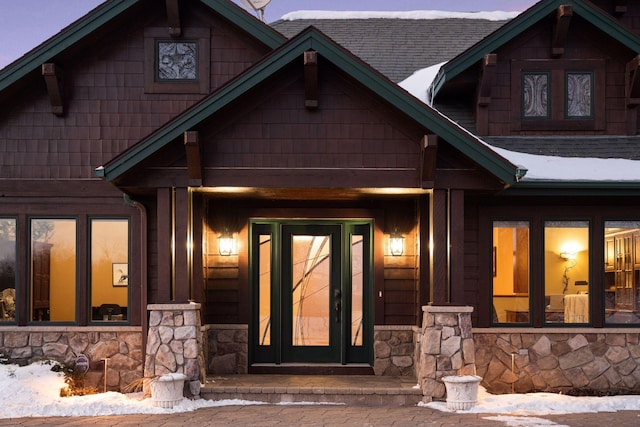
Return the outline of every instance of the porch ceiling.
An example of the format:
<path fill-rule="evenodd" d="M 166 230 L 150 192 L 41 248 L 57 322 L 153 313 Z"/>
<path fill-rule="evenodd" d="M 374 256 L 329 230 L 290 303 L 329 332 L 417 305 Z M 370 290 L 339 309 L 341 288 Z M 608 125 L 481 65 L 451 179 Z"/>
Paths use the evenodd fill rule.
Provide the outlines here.
<path fill-rule="evenodd" d="M 431 190 L 414 188 L 303 188 L 262 188 L 240 187 L 202 187 L 194 190 L 200 193 L 204 193 L 227 198 L 247 198 L 281 200 L 349 200 L 369 198 L 373 196 L 410 196 L 430 193 Z"/>

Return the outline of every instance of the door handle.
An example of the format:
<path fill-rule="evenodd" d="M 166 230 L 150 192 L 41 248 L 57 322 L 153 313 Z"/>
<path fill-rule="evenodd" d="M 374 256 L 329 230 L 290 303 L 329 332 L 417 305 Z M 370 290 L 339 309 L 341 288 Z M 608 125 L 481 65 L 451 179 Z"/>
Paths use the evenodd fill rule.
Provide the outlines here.
<path fill-rule="evenodd" d="M 338 300 L 334 302 L 334 307 L 336 319 L 336 323 L 340 323 L 341 317 L 341 302 L 342 301 Z"/>

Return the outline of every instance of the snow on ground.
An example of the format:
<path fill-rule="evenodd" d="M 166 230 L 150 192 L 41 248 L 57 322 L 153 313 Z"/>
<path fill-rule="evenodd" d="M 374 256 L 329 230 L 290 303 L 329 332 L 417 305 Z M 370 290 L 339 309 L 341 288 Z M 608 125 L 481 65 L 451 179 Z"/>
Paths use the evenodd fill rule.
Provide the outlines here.
<path fill-rule="evenodd" d="M 200 408 L 219 406 L 232 406 L 258 405 L 266 403 L 237 400 L 214 401 L 205 399 L 193 400 L 185 399 L 171 409 L 155 407 L 151 399 L 143 399 L 141 393 L 122 394 L 115 392 L 100 393 L 93 395 L 69 397 L 59 397 L 59 391 L 65 386 L 63 374 L 51 371 L 51 363 L 35 363 L 25 367 L 14 365 L 0 365 L 0 396 L 1 418 L 43 417 L 52 416 L 96 416 L 134 414 L 161 414 L 193 411 Z M 469 410 L 460 412 L 469 413 L 499 414 L 485 418 L 508 423 L 519 417 L 535 415 L 577 413 L 610 412 L 625 410 L 638 410 L 639 396 L 595 397 L 574 397 L 549 393 L 538 393 L 507 395 L 491 395 L 480 386 L 478 405 Z M 445 402 L 432 402 L 427 404 L 419 405 L 443 411 L 447 411 Z"/>

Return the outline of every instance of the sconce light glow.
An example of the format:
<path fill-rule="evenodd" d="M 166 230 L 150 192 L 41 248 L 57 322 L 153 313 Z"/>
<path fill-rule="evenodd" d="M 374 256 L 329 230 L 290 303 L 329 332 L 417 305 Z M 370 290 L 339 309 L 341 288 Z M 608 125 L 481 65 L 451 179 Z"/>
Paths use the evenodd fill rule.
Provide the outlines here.
<path fill-rule="evenodd" d="M 561 258 L 568 260 L 574 260 L 577 258 L 577 254 L 581 249 L 580 245 L 575 242 L 567 242 L 561 247 L 560 254 Z"/>
<path fill-rule="evenodd" d="M 221 235 L 218 238 L 219 251 L 220 255 L 224 256 L 228 256 L 236 252 L 236 242 L 234 236 L 230 233 L 226 232 Z"/>
<path fill-rule="evenodd" d="M 390 235 L 389 242 L 389 249 L 392 256 L 401 256 L 404 251 L 404 237 L 396 231 Z"/>

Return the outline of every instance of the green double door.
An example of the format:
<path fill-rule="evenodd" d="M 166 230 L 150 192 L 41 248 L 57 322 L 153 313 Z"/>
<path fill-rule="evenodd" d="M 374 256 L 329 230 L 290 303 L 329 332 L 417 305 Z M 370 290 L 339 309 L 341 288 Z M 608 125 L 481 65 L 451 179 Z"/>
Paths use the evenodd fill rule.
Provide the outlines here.
<path fill-rule="evenodd" d="M 284 364 L 289 363 L 307 364 L 327 363 L 334 364 L 369 363 L 371 359 L 372 328 L 371 261 L 372 252 L 371 223 L 367 221 L 255 221 L 251 223 L 251 265 L 252 315 L 250 334 L 252 363 Z"/>

